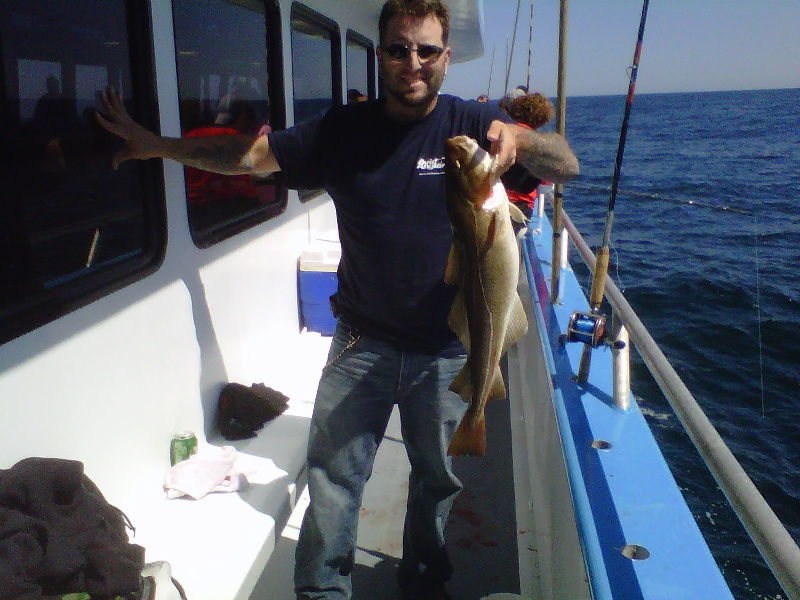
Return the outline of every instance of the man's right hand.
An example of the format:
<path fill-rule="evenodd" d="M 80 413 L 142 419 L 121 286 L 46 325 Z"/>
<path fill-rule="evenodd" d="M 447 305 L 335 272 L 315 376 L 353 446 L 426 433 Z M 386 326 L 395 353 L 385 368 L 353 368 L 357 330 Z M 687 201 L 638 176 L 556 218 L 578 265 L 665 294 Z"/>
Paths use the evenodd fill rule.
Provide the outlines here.
<path fill-rule="evenodd" d="M 117 169 L 121 162 L 131 159 L 146 159 L 156 157 L 163 157 L 163 142 L 162 138 L 138 124 L 128 114 L 124 106 L 122 96 L 115 93 L 113 88 L 109 87 L 108 90 L 101 91 L 101 98 L 107 114 L 102 116 L 98 111 L 95 115 L 98 122 L 103 128 L 125 140 L 125 147 L 115 154 L 112 163 L 113 168 Z"/>

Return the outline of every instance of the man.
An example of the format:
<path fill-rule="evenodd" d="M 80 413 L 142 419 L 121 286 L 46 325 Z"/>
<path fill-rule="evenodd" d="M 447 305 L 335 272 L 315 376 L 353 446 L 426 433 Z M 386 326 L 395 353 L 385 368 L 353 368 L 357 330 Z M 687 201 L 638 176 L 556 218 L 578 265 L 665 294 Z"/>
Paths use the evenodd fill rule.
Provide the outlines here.
<path fill-rule="evenodd" d="M 564 182 L 578 174 L 578 162 L 561 136 L 520 129 L 497 106 L 438 95 L 450 60 L 448 9 L 442 0 L 387 0 L 380 15 L 378 57 L 383 83 L 384 100 L 338 107 L 289 129 L 253 139 L 243 136 L 194 140 L 161 138 L 134 124 L 115 95 L 104 95 L 108 118 L 97 117 L 102 125 L 128 142 L 113 162 L 132 158 L 166 157 L 188 165 L 224 173 L 285 172 L 290 187 L 326 188 L 336 206 L 342 249 L 336 305 L 339 319 L 317 393 L 308 446 L 310 504 L 304 519 L 296 552 L 295 585 L 298 600 L 350 599 L 358 516 L 362 494 L 394 405 L 398 404 L 404 440 L 411 466 L 408 502 L 398 580 L 406 600 L 449 599 L 444 585 L 453 573 L 442 536 L 447 517 L 461 484 L 451 471 L 446 449 L 467 405 L 447 388 L 466 360 L 464 350 L 446 323 L 455 290 L 442 281 L 452 237 L 445 204 L 444 141 L 457 134 L 471 135 L 497 156 L 503 171 L 517 160 L 538 177 Z"/>

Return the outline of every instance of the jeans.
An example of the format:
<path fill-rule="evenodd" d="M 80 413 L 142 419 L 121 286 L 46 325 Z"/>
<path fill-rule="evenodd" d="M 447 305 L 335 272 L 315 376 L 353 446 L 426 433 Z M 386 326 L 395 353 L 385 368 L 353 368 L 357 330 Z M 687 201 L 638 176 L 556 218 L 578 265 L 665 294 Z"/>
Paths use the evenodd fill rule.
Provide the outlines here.
<path fill-rule="evenodd" d="M 299 600 L 346 600 L 353 594 L 350 575 L 354 566 L 358 518 L 364 487 L 371 474 L 377 449 L 383 438 L 394 405 L 398 404 L 403 437 L 411 468 L 403 541 L 403 555 L 398 573 L 401 588 L 440 585 L 452 576 L 452 569 L 444 544 L 444 529 L 451 506 L 463 486 L 452 472 L 447 450 L 449 442 L 468 406 L 460 396 L 447 389 L 467 357 L 446 358 L 403 352 L 372 338 L 360 336 L 339 321 L 333 338 L 328 362 L 320 380 L 311 424 L 308 451 L 310 505 L 304 517 L 296 552 L 295 589 Z"/>

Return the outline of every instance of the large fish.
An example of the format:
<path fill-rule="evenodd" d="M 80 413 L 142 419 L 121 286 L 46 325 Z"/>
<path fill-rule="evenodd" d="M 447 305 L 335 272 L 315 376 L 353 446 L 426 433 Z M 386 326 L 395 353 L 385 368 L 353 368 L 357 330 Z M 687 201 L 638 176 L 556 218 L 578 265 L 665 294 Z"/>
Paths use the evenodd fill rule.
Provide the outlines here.
<path fill-rule="evenodd" d="M 447 205 L 454 236 L 445 274 L 445 282 L 460 286 L 448 317 L 448 324 L 464 345 L 467 352 L 467 363 L 449 387 L 470 405 L 447 450 L 450 455 L 483 456 L 486 445 L 486 435 L 484 410 L 487 400 L 507 397 L 499 359 L 527 331 L 528 323 L 517 289 L 519 270 L 519 254 L 518 243 L 510 219 L 524 221 L 524 216 L 509 200 L 501 183 L 495 183 L 497 162 L 470 137 L 460 136 L 449 139 L 446 147 Z"/>

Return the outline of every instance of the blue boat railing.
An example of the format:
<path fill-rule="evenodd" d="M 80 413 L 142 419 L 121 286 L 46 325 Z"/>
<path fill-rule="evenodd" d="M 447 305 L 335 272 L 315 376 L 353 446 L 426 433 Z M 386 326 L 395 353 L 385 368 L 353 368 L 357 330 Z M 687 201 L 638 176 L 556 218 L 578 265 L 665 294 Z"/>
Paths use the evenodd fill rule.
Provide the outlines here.
<path fill-rule="evenodd" d="M 553 476 L 551 494 L 536 493 L 541 506 L 530 510 L 538 516 L 525 527 L 544 535 L 552 533 L 552 523 L 575 521 L 577 538 L 556 535 L 551 549 L 536 558 L 542 577 L 523 580 L 526 597 L 655 600 L 670 598 L 733 600 L 731 593 L 671 473 L 639 407 L 620 409 L 612 399 L 613 352 L 601 351 L 594 358 L 592 372 L 584 384 L 576 379 L 582 352 L 579 344 L 564 343 L 574 310 L 589 310 L 588 302 L 573 272 L 566 268 L 559 278 L 564 287 L 561 303 L 551 304 L 552 229 L 549 219 L 536 220 L 520 242 L 528 285 L 521 296 L 535 318 L 531 339 L 522 341 L 515 356 L 521 361 L 509 361 L 510 391 L 520 402 L 520 419 L 535 426 L 532 437 L 545 446 L 524 444 L 534 466 L 529 474 L 536 483 Z M 544 473 L 542 464 L 555 468 L 552 443 L 560 444 L 571 507 L 566 506 L 557 473 Z M 582 590 L 575 564 L 562 572 L 561 565 L 574 558 L 575 542 L 579 543 L 587 590 Z M 559 441 L 550 439 L 555 428 Z M 551 384 L 542 385 L 548 375 Z M 554 563 L 552 549 L 559 558 Z"/>
<path fill-rule="evenodd" d="M 734 456 L 627 301 L 612 281 L 608 280 L 605 287 L 605 296 L 613 308 L 615 319 L 619 319 L 678 418 L 751 538 L 784 591 L 791 600 L 800 600 L 800 549 Z M 561 210 L 562 220 L 565 229 L 587 267 L 594 272 L 596 257 L 564 210 Z"/>
<path fill-rule="evenodd" d="M 568 466 L 567 473 L 575 511 L 575 517 L 580 534 L 580 541 L 593 598 L 599 600 L 613 600 L 613 594 L 610 585 L 600 539 L 592 523 L 593 518 L 589 494 L 579 466 L 578 451 L 571 436 L 565 435 L 562 439 L 564 459 Z M 569 418 L 564 407 L 565 403 L 557 386 L 553 390 L 553 404 L 559 428 L 568 423 Z M 533 272 L 527 244 L 523 243 L 521 247 L 524 265 L 530 288 L 535 289 Z M 545 360 L 551 378 L 557 377 L 557 369 L 550 352 L 544 352 Z M 539 307 L 534 312 L 540 332 L 544 332 L 547 328 L 543 321 L 543 311 Z M 532 293 L 533 302 L 538 303 L 536 294 Z M 539 205 L 542 199 L 541 195 Z"/>

